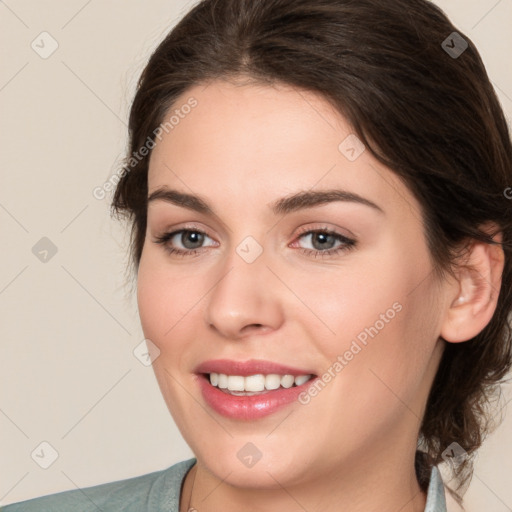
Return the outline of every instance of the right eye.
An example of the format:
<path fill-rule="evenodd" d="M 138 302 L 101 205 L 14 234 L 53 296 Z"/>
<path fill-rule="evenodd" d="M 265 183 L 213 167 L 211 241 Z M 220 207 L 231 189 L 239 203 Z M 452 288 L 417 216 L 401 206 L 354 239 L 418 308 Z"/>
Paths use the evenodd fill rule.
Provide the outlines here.
<path fill-rule="evenodd" d="M 155 237 L 155 243 L 162 244 L 167 252 L 170 254 L 175 254 L 183 256 L 197 254 L 202 247 L 206 239 L 212 240 L 207 234 L 202 231 L 194 229 L 182 229 L 162 234 Z M 208 246 L 215 245 L 213 244 L 209 244 Z"/>

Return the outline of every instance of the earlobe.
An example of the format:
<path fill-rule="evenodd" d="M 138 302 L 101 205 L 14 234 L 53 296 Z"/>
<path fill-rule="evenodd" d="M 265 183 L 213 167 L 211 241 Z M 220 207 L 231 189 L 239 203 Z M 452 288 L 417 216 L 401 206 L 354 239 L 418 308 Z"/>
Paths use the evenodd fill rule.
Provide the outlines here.
<path fill-rule="evenodd" d="M 504 254 L 501 244 L 502 234 L 495 234 L 494 239 L 499 244 L 489 244 L 476 240 L 472 241 L 464 262 L 457 270 L 457 281 L 451 292 L 454 296 L 447 302 L 450 304 L 445 314 L 440 335 L 446 341 L 454 343 L 470 340 L 481 332 L 490 321 L 495 311 L 501 286 L 502 275 L 504 264 Z"/>

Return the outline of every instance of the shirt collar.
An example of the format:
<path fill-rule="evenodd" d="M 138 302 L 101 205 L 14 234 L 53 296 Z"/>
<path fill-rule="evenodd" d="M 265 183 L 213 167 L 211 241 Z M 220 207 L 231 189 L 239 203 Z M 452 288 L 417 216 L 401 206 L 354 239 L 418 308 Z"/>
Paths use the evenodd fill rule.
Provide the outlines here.
<path fill-rule="evenodd" d="M 445 498 L 444 485 L 437 467 L 433 466 L 431 471 L 431 475 L 427 495 L 426 506 L 424 512 L 447 512 Z"/>

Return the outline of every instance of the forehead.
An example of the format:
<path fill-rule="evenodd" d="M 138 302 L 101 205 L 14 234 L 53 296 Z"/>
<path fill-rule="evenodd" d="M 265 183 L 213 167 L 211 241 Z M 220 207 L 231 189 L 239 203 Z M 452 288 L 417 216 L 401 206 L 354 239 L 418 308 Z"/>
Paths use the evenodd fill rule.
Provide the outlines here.
<path fill-rule="evenodd" d="M 247 201 L 280 197 L 302 189 L 342 187 L 358 194 L 379 199 L 397 207 L 420 209 L 413 197 L 394 173 L 384 167 L 360 144 L 348 122 L 331 104 L 318 94 L 284 85 L 238 84 L 219 80 L 190 88 L 177 99 L 165 117 L 164 122 L 173 117 L 172 129 L 163 132 L 152 153 L 149 167 L 148 184 L 150 192 L 163 185 L 208 196 L 223 189 L 224 193 L 219 199 L 229 200 L 229 195 L 244 194 Z"/>
<path fill-rule="evenodd" d="M 307 93 L 299 93 L 288 87 L 283 86 L 245 85 L 236 85 L 229 82 L 216 81 L 204 86 L 194 86 L 178 98 L 165 117 L 168 118 L 181 109 L 192 97 L 197 103 L 196 107 L 181 119 L 168 133 L 164 133 L 161 142 L 153 152 L 152 158 L 157 158 L 157 154 L 165 152 L 174 154 L 172 159 L 177 160 L 186 155 L 190 162 L 205 155 L 214 160 L 223 160 L 225 166 L 231 160 L 238 160 L 238 168 L 249 163 L 244 155 L 258 156 L 260 163 L 267 156 L 269 160 L 302 147 L 313 157 L 313 149 L 322 138 L 324 150 L 330 142 L 333 146 L 332 150 L 336 151 L 336 143 L 332 140 L 333 130 L 324 120 L 326 107 L 321 100 Z"/>

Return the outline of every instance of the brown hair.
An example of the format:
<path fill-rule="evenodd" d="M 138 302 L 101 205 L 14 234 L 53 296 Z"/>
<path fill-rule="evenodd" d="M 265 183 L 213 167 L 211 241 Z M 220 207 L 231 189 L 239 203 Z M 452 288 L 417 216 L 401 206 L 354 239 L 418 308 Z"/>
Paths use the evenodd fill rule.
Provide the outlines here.
<path fill-rule="evenodd" d="M 166 37 L 152 55 L 141 76 L 129 117 L 130 153 L 126 161 L 150 140 L 176 99 L 194 85 L 217 79 L 248 78 L 256 82 L 283 83 L 318 93 L 332 104 L 346 118 L 371 153 L 401 178 L 421 204 L 426 237 L 437 276 L 452 272 L 461 246 L 473 239 L 495 244 L 490 235 L 479 228 L 487 221 L 495 221 L 502 233 L 505 264 L 496 312 L 482 332 L 466 343 L 445 343 L 445 350 L 431 390 L 420 432 L 421 451 L 417 453 L 416 466 L 419 483 L 426 491 L 432 465 L 443 461 L 442 452 L 455 441 L 470 455 L 456 470 L 460 488 L 472 475 L 472 456 L 491 428 L 487 406 L 499 393 L 499 384 L 510 368 L 512 333 L 507 318 L 512 309 L 512 201 L 506 199 L 505 190 L 512 185 L 512 149 L 508 126 L 479 54 L 470 39 L 454 27 L 440 9 L 426 0 L 247 0 L 205 0 L 197 4 Z M 145 238 L 149 155 L 126 166 L 113 198 L 112 212 L 126 215 L 131 222 L 131 261 L 137 271 Z M 445 40 L 449 47 L 468 45 L 460 56 L 448 53 Z"/>

